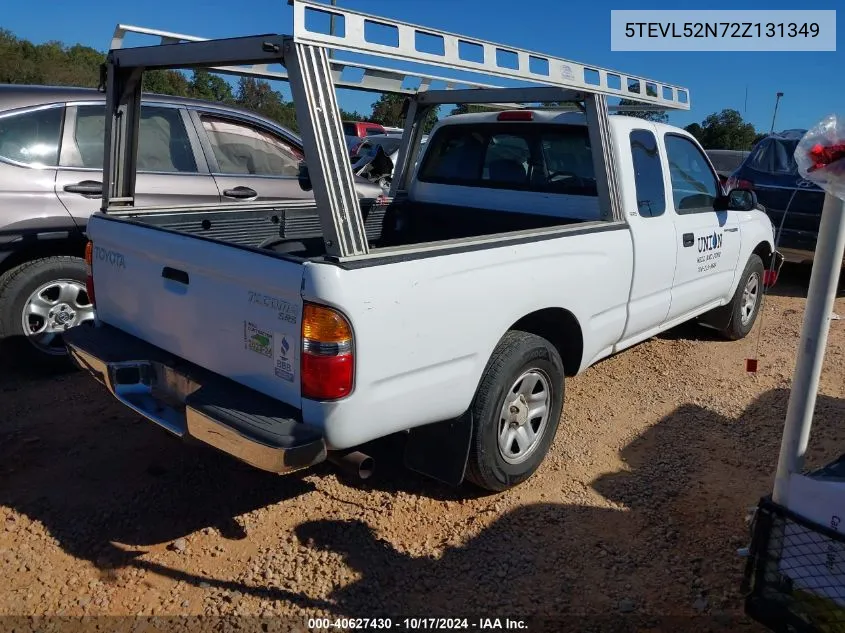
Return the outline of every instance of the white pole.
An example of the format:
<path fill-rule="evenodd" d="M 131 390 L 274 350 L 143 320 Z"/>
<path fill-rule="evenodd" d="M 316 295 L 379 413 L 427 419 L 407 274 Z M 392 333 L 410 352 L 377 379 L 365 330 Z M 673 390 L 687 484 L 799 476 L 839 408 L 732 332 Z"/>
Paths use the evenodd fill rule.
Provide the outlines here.
<path fill-rule="evenodd" d="M 830 325 L 830 320 L 837 291 L 839 277 L 845 253 L 845 202 L 828 193 L 825 197 L 804 316 L 797 359 L 787 411 L 772 500 L 788 508 L 788 487 L 790 476 L 802 470 L 810 432 Z"/>

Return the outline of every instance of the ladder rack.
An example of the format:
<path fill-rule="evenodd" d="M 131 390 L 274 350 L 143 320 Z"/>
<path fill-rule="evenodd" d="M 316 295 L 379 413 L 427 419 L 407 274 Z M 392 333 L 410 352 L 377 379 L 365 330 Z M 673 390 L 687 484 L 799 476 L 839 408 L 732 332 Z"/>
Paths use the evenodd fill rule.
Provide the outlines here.
<path fill-rule="evenodd" d="M 506 79 L 517 80 L 583 92 L 604 94 L 658 105 L 665 109 L 690 110 L 689 92 L 686 88 L 591 65 L 425 27 L 324 4 L 315 0 L 288 0 L 294 10 L 294 39 L 296 43 L 324 47 L 335 50 L 384 57 L 422 64 L 429 64 L 453 70 L 472 72 Z M 340 19 L 342 34 L 325 33 L 309 29 L 309 23 L 319 15 Z M 368 34 L 372 29 L 380 29 L 382 33 L 393 32 L 394 45 L 375 42 Z M 420 42 L 438 43 L 442 53 L 420 51 Z M 474 60 L 470 50 L 476 51 Z"/>
<path fill-rule="evenodd" d="M 408 95 L 404 134 L 400 145 L 390 195 L 408 187 L 428 115 L 438 104 L 484 104 L 493 108 L 549 102 L 578 103 L 584 113 L 590 137 L 602 220 L 624 221 L 612 143 L 607 98 L 611 96 L 629 99 L 645 109 L 690 109 L 689 93 L 685 88 L 602 68 L 328 5 L 312 0 L 287 0 L 293 9 L 293 36 L 270 34 L 210 40 L 193 36 L 118 24 L 105 65 L 107 150 L 104 159 L 103 211 L 121 212 L 134 205 L 143 72 L 151 70 L 201 68 L 238 75 L 250 75 L 289 82 L 328 257 L 339 261 L 369 256 L 370 249 L 355 188 L 335 87 Z M 330 50 L 425 65 L 500 79 L 498 85 L 453 78 L 329 58 Z M 339 35 L 314 30 L 313 17 L 340 20 Z M 124 39 L 128 33 L 158 37 L 158 45 L 126 47 Z M 372 40 L 372 28 L 395 34 L 392 44 Z M 362 79 L 350 80 L 342 76 L 349 67 L 362 71 Z M 419 48 L 426 43 L 440 43 L 439 52 L 428 52 Z M 420 86 L 411 89 L 406 82 L 412 78 L 420 79 Z M 473 47 L 481 54 L 474 60 L 468 51 Z M 435 82 L 444 82 L 445 89 L 431 88 Z"/>
<path fill-rule="evenodd" d="M 331 59 L 329 60 L 334 86 L 341 88 L 372 92 L 405 94 L 410 95 L 442 85 L 445 90 L 477 88 L 497 88 L 495 85 L 469 81 L 464 81 L 423 73 L 413 73 L 367 64 Z M 181 44 L 179 43 L 210 41 L 209 38 L 177 33 L 135 25 L 117 24 L 110 45 L 111 50 L 126 48 L 125 38 L 128 33 L 158 38 L 158 45 Z M 272 69 L 268 62 L 234 66 L 210 66 L 208 70 L 230 75 L 247 76 L 270 80 L 289 81 L 288 72 L 278 63 L 280 70 Z M 351 79 L 342 75 L 349 70 L 362 71 L 360 79 Z M 522 104 L 500 104 L 509 107 L 522 107 Z M 418 79 L 418 86 L 409 88 L 408 83 L 415 84 Z"/>

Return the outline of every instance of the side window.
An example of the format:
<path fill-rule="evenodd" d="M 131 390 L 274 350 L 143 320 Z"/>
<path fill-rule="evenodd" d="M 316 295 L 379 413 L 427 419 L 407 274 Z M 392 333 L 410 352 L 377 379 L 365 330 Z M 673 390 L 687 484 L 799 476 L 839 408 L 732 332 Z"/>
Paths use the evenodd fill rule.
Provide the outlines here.
<path fill-rule="evenodd" d="M 656 217 L 664 214 L 666 203 L 662 164 L 655 137 L 652 132 L 645 130 L 633 130 L 630 135 L 630 141 L 635 177 L 635 187 L 639 214 L 643 217 Z"/>
<path fill-rule="evenodd" d="M 202 115 L 203 126 L 209 137 L 221 174 L 241 174 L 284 177 L 297 177 L 299 162 L 305 157 L 301 151 L 280 137 L 262 129 L 234 120 L 208 115 Z"/>
<path fill-rule="evenodd" d="M 371 127 L 366 127 L 365 132 L 365 136 L 383 135 L 385 133 L 383 128 L 374 127 L 370 126 Z"/>
<path fill-rule="evenodd" d="M 141 119 L 139 127 L 138 171 L 146 171 L 172 173 L 197 173 L 197 168 L 192 148 L 179 109 L 144 105 L 141 111 Z M 69 148 L 63 152 L 63 166 L 102 169 L 105 144 L 105 107 L 101 105 L 77 106 L 76 122 L 74 133 L 75 148 Z"/>
<path fill-rule="evenodd" d="M 44 109 L 14 114 L 0 118 L 0 157 L 29 165 L 55 166 L 58 162 L 58 157 L 61 125 L 64 107 L 51 107 Z"/>
<path fill-rule="evenodd" d="M 675 210 L 680 214 L 714 211 L 713 205 L 719 190 L 718 181 L 702 151 L 687 138 L 675 135 L 665 135 L 665 141 Z"/>

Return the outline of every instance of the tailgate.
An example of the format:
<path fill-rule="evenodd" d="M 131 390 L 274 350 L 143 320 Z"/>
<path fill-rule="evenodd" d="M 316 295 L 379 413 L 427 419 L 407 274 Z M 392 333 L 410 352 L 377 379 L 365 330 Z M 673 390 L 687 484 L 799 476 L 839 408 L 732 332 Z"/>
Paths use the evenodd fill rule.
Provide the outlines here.
<path fill-rule="evenodd" d="M 102 321 L 199 366 L 300 408 L 299 365 L 302 263 L 281 259 L 276 256 L 103 216 L 93 216 L 88 225 L 88 235 L 94 245 L 93 269 L 97 316 Z"/>

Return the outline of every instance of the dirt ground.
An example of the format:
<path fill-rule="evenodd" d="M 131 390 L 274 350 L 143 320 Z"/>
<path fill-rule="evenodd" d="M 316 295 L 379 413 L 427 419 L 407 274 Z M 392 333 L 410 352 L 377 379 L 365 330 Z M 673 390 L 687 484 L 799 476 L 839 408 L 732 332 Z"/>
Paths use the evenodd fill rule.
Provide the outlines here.
<path fill-rule="evenodd" d="M 48 380 L 0 374 L 0 575 L 0 615 L 157 615 L 264 616 L 305 629 L 307 616 L 464 616 L 507 617 L 581 615 L 579 630 L 593 617 L 617 618 L 626 614 L 723 624 L 733 619 L 739 630 L 759 630 L 743 618 L 740 585 L 744 563 L 735 550 L 748 544 L 747 510 L 771 490 L 809 276 L 806 268 L 787 268 L 749 339 L 723 342 L 701 327 L 685 326 L 603 362 L 567 382 L 564 417 L 550 456 L 532 480 L 504 494 L 482 495 L 470 489 L 452 489 L 402 470 L 400 438 L 374 446 L 377 474 L 365 482 L 349 481 L 327 465 L 287 478 L 262 474 L 205 448 L 186 446 L 120 406 L 88 377 L 76 372 Z M 810 465 L 819 465 L 845 452 L 845 297 L 835 305 L 843 320 L 833 321 L 809 456 Z M 746 374 L 744 361 L 759 346 L 759 371 Z"/>

